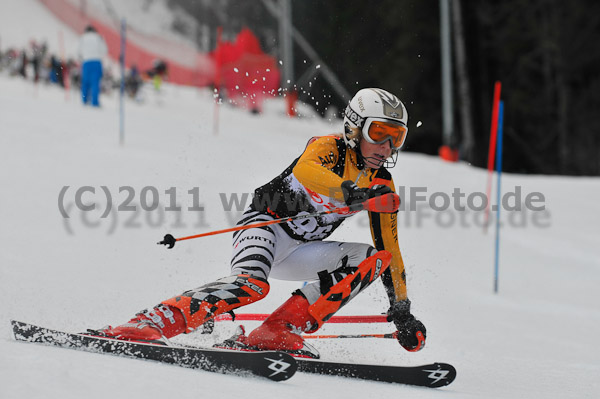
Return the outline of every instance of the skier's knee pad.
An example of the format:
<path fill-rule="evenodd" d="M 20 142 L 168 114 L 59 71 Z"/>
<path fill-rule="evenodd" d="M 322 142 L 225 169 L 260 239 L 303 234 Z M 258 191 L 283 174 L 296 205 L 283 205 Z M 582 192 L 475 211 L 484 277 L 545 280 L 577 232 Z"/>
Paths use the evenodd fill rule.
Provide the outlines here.
<path fill-rule="evenodd" d="M 162 302 L 163 304 L 177 308 L 181 311 L 186 320 L 186 333 L 192 332 L 207 321 L 220 314 L 229 312 L 239 307 L 244 306 L 264 298 L 269 293 L 269 284 L 266 279 L 245 274 L 225 277 L 195 289 L 187 291 L 180 295 Z"/>
<path fill-rule="evenodd" d="M 310 332 L 316 331 L 330 318 L 348 302 L 367 287 L 375 280 L 389 267 L 392 257 L 391 253 L 387 251 L 379 251 L 359 264 L 356 270 L 331 287 L 328 292 L 324 293 L 308 308 L 310 315 L 317 321 Z"/>

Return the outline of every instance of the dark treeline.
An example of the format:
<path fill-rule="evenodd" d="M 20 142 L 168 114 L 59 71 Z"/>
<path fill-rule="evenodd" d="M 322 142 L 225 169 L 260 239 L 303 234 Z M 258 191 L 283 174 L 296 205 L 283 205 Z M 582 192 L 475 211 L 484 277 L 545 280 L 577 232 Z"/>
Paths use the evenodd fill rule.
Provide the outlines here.
<path fill-rule="evenodd" d="M 504 170 L 512 172 L 581 175 L 600 175 L 600 30 L 600 2 L 593 0 L 560 1 L 556 0 L 459 0 L 467 61 L 462 66 L 468 83 L 470 104 L 461 101 L 459 93 L 458 62 L 454 58 L 454 146 L 460 150 L 461 159 L 482 167 L 486 166 L 494 82 L 502 81 L 502 98 L 505 104 L 504 123 Z M 382 87 L 398 95 L 406 104 L 410 117 L 410 131 L 405 150 L 436 154 L 442 142 L 441 86 L 439 0 L 382 0 L 367 2 L 340 0 L 297 0 L 293 3 L 293 22 L 351 94 L 361 87 Z M 232 18 L 211 18 L 211 24 L 220 23 L 232 32 L 245 25 L 256 31 L 266 50 L 277 54 L 277 21 L 268 14 L 262 2 L 222 1 L 217 13 L 234 15 Z M 340 113 L 349 99 L 339 98 L 321 75 L 299 89 L 300 99 L 312 103 L 321 113 L 333 105 Z M 297 45 L 295 51 L 295 75 L 298 79 L 313 64 Z M 462 137 L 468 124 L 462 110 L 469 104 L 474 145 L 469 152 Z M 203 2 L 187 2 L 189 8 L 195 3 L 197 15 Z"/>

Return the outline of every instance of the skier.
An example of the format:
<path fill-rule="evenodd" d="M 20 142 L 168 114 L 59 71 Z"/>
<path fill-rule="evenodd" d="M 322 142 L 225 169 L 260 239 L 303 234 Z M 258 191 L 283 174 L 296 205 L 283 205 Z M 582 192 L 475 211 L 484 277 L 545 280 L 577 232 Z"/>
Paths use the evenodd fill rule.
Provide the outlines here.
<path fill-rule="evenodd" d="M 81 71 L 81 88 L 82 100 L 84 105 L 90 102 L 93 107 L 99 107 L 100 82 L 103 75 L 102 60 L 106 55 L 107 51 L 106 43 L 93 26 L 88 25 L 80 39 L 78 52 L 82 62 Z"/>
<path fill-rule="evenodd" d="M 375 247 L 361 243 L 324 241 L 344 220 L 357 212 L 345 214 L 336 213 L 234 232 L 230 275 L 162 302 L 152 309 L 141 312 L 125 324 L 96 331 L 100 335 L 123 340 L 162 342 L 178 334 L 192 332 L 217 315 L 257 301 L 265 297 L 269 290 L 268 278 L 310 282 L 297 290 L 257 328 L 248 335 L 241 334 L 226 342 L 227 346 L 266 350 L 281 350 L 318 358 L 316 350 L 305 343 L 300 333 L 312 333 L 358 293 L 380 275 L 390 302 L 387 319 L 394 322 L 398 332 L 398 341 L 408 351 L 422 350 L 427 332 L 424 325 L 411 314 L 403 262 L 398 242 L 396 213 L 369 213 L 371 231 Z M 237 224 L 244 225 L 307 213 L 313 213 L 319 209 L 341 207 L 393 192 L 394 183 L 387 167 L 393 167 L 407 134 L 407 112 L 403 104 L 396 96 L 382 89 L 370 88 L 358 91 L 346 109 L 344 119 L 344 134 L 312 138 L 301 155 L 283 173 L 255 191 L 254 200 Z"/>

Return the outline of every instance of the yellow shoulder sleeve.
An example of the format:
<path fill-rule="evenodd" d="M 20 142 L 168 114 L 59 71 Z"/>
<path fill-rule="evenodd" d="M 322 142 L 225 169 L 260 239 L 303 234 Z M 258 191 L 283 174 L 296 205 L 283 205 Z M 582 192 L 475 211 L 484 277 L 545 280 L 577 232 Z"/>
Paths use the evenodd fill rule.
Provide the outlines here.
<path fill-rule="evenodd" d="M 310 142 L 302 155 L 293 170 L 293 174 L 303 186 L 312 191 L 343 201 L 343 196 L 341 192 L 341 186 L 343 179 L 334 172 L 332 170 L 339 160 L 339 153 L 336 142 L 336 136 L 324 136 Z"/>

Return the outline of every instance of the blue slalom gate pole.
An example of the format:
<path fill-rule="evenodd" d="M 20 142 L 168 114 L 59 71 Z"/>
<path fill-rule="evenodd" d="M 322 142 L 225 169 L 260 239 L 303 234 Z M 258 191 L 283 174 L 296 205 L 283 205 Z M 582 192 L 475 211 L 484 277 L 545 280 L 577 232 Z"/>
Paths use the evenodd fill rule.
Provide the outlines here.
<path fill-rule="evenodd" d="M 122 146 L 124 143 L 124 103 L 125 81 L 125 59 L 126 37 L 126 21 L 124 17 L 121 21 L 121 45 L 119 61 L 120 61 L 121 80 L 120 89 L 120 107 L 119 105 L 120 113 L 120 145 Z"/>
<path fill-rule="evenodd" d="M 499 264 L 499 253 L 500 231 L 500 212 L 502 204 L 501 203 L 501 185 L 502 163 L 503 131 L 503 108 L 504 104 L 502 100 L 499 102 L 498 117 L 497 144 L 496 151 L 496 156 L 497 184 L 496 221 L 495 254 L 494 279 L 494 292 L 498 294 Z"/>

